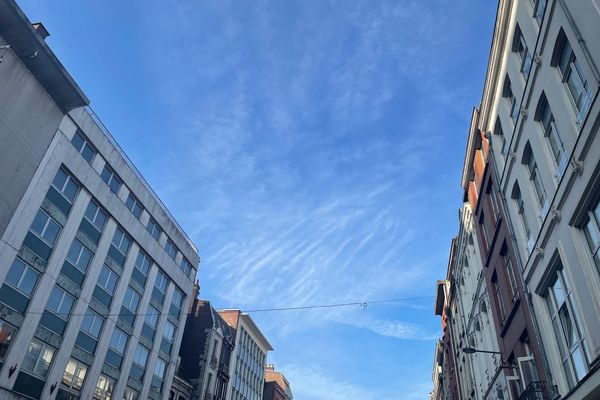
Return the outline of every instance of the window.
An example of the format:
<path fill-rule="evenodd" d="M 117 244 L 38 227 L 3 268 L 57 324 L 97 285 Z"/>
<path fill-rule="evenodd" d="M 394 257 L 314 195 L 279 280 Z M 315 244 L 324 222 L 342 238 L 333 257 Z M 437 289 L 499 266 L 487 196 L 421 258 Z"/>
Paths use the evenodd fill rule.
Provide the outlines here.
<path fill-rule="evenodd" d="M 0 363 L 3 363 L 5 359 L 13 339 L 16 332 L 16 328 L 11 325 L 0 319 Z"/>
<path fill-rule="evenodd" d="M 84 315 L 80 329 L 83 332 L 96 339 L 98 339 L 105 319 L 95 312 L 88 308 L 85 315 Z"/>
<path fill-rule="evenodd" d="M 126 387 L 123 396 L 123 400 L 138 400 L 139 393 L 133 389 L 129 388 L 131 387 Z"/>
<path fill-rule="evenodd" d="M 489 196 L 492 212 L 492 218 L 491 218 L 495 225 L 500 215 L 500 210 L 497 195 L 493 186 L 491 182 L 490 181 L 488 185 L 486 191 Z"/>
<path fill-rule="evenodd" d="M 513 264 L 511 259 L 508 253 L 508 250 L 505 244 L 501 253 L 503 260 L 504 267 L 506 270 L 511 289 L 512 299 L 513 303 L 517 299 L 518 295 L 518 289 L 516 277 L 513 268 Z"/>
<path fill-rule="evenodd" d="M 52 291 L 48 300 L 47 309 L 53 312 L 59 317 L 63 319 L 67 319 L 71 311 L 74 301 L 74 297 L 69 294 L 64 290 L 58 286 L 55 286 Z"/>
<path fill-rule="evenodd" d="M 88 266 L 90 262 L 93 255 L 91 252 L 76 239 L 75 239 L 72 244 L 67 256 L 67 260 L 73 265 L 78 268 L 82 272 L 86 272 Z"/>
<path fill-rule="evenodd" d="M 509 104 L 510 114 L 513 122 L 516 122 L 519 112 L 519 107 L 517 103 L 516 99 L 512 90 L 510 78 L 509 79 L 508 74 L 505 79 L 503 90 L 503 95 L 507 100 Z"/>
<path fill-rule="evenodd" d="M 150 218 L 147 227 L 148 231 L 155 240 L 159 240 L 162 230 L 156 221 L 151 217 Z"/>
<path fill-rule="evenodd" d="M 489 249 L 489 245 L 490 243 L 485 221 L 484 211 L 480 213 L 479 222 L 480 228 L 482 235 L 482 243 L 484 250 L 486 254 Z"/>
<path fill-rule="evenodd" d="M 176 258 L 177 252 L 178 251 L 176 246 L 175 245 L 171 240 L 172 239 L 167 238 L 167 240 L 165 244 L 165 250 L 170 257 L 174 260 Z"/>
<path fill-rule="evenodd" d="M 75 148 L 83 157 L 87 161 L 91 163 L 93 158 L 96 153 L 95 149 L 91 146 L 89 141 L 83 136 L 78 129 L 71 140 L 71 142 Z"/>
<path fill-rule="evenodd" d="M 129 286 L 128 286 L 124 297 L 123 304 L 121 304 L 131 312 L 135 314 L 137 312 L 137 308 L 141 297 L 138 293 Z"/>
<path fill-rule="evenodd" d="M 120 179 L 108 164 L 106 164 L 101 174 L 101 177 L 105 183 L 109 186 L 110 190 L 114 193 L 117 193 L 122 183 L 121 179 Z"/>
<path fill-rule="evenodd" d="M 151 390 L 160 391 L 162 390 L 162 385 L 166 368 L 167 363 L 162 358 L 158 357 L 154 366 L 154 374 L 151 384 Z"/>
<path fill-rule="evenodd" d="M 508 153 L 508 144 L 502 128 L 501 122 L 499 117 L 497 117 L 493 132 L 496 137 L 500 138 L 501 148 L 501 154 L 505 157 Z"/>
<path fill-rule="evenodd" d="M 150 267 L 152 262 L 148 255 L 141 250 L 140 250 L 138 254 L 138 256 L 135 263 L 135 267 L 146 276 L 147 276 Z"/>
<path fill-rule="evenodd" d="M 536 112 L 535 119 L 540 122 L 545 137 L 546 137 L 555 162 L 558 169 L 557 176 L 561 176 L 567 163 L 566 164 L 567 159 L 563 143 L 558 130 L 556 126 L 554 117 L 551 110 L 546 97 L 544 93 L 542 93 Z"/>
<path fill-rule="evenodd" d="M 5 282 L 29 298 L 30 298 L 38 280 L 40 274 L 17 257 L 11 267 L 6 277 Z"/>
<path fill-rule="evenodd" d="M 59 192 L 71 203 L 72 203 L 76 195 L 79 188 L 79 184 L 73 180 L 73 178 L 62 168 L 60 168 L 57 173 L 51 185 Z"/>
<path fill-rule="evenodd" d="M 534 10 L 534 16 L 540 25 L 541 24 L 543 19 L 546 7 L 547 1 L 548 0 L 537 0 L 535 1 Z"/>
<path fill-rule="evenodd" d="M 156 328 L 157 323 L 159 314 L 160 314 L 158 310 L 152 306 L 149 306 L 148 310 L 145 317 L 145 323 L 150 327 L 154 329 Z"/>
<path fill-rule="evenodd" d="M 73 358 L 70 358 L 65 369 L 62 380 L 62 385 L 68 388 L 80 391 L 84 381 L 87 372 L 88 366 Z"/>
<path fill-rule="evenodd" d="M 97 203 L 93 201 L 90 201 L 86 210 L 85 217 L 100 231 L 102 231 L 104 225 L 107 219 L 107 214 L 99 207 Z"/>
<path fill-rule="evenodd" d="M 175 317 L 179 318 L 181 312 L 181 308 L 183 304 L 184 296 L 183 292 L 178 288 L 176 287 L 173 293 L 171 304 L 171 315 L 175 316 Z"/>
<path fill-rule="evenodd" d="M 520 28 L 517 23 L 515 30 L 515 34 L 514 34 L 512 50 L 519 55 L 521 61 L 521 65 L 520 69 L 523 74 L 527 80 L 532 64 L 532 58 L 531 54 L 528 49 L 525 39 Z"/>
<path fill-rule="evenodd" d="M 152 295 L 153 298 L 161 304 L 163 303 L 166 291 L 166 288 L 168 284 L 168 279 L 165 273 L 159 270 L 156 277 L 154 288 Z"/>
<path fill-rule="evenodd" d="M 52 362 L 55 353 L 55 349 L 44 343 L 36 339 L 33 339 L 25 355 L 22 365 L 23 370 L 39 377 L 44 378 L 47 376 L 48 370 Z"/>
<path fill-rule="evenodd" d="M 98 280 L 97 285 L 102 288 L 108 293 L 112 295 L 114 292 L 115 287 L 118 280 L 118 275 L 114 272 L 105 264 L 104 264 L 100 273 L 99 279 Z"/>
<path fill-rule="evenodd" d="M 577 122 L 582 123 L 588 112 L 591 102 L 591 91 L 582 67 L 577 58 L 566 36 L 565 32 L 561 29 L 558 36 L 550 65 L 557 67 L 560 73 L 562 80 L 566 87 L 577 113 Z"/>
<path fill-rule="evenodd" d="M 530 179 L 533 183 L 534 188 L 541 208 L 541 215 L 542 219 L 546 214 L 549 206 L 547 198 L 540 174 L 540 172 L 531 148 L 529 141 L 525 147 L 523 158 L 523 162 L 527 167 L 529 171 Z"/>
<path fill-rule="evenodd" d="M 516 181 L 511 196 L 515 202 L 517 209 L 519 216 L 520 214 L 523 229 L 527 240 L 527 248 L 530 253 L 533 250 L 534 240 L 527 217 L 525 211 L 524 203 L 520 189 L 520 187 Z"/>
<path fill-rule="evenodd" d="M 112 243 L 123 255 L 127 254 L 131 241 L 128 235 L 119 227 L 117 227 L 113 239 Z"/>
<path fill-rule="evenodd" d="M 562 264 L 559 258 L 556 275 L 553 282 L 549 285 L 546 297 L 547 304 L 560 353 L 561 360 L 564 371 L 567 377 L 569 388 L 571 388 L 586 375 L 587 369 L 587 362 L 585 357 L 584 344 L 584 338 L 579 327 L 575 309 L 574 308 L 571 293 L 567 285 Z"/>
<path fill-rule="evenodd" d="M 35 217 L 30 229 L 34 233 L 48 244 L 51 246 L 53 246 L 61 230 L 61 226 L 51 217 L 44 211 L 40 209 Z"/>
<path fill-rule="evenodd" d="M 138 343 L 138 344 L 134 353 L 133 359 L 133 363 L 134 363 L 143 368 L 145 368 L 149 352 L 149 350 L 144 346 Z"/>
<path fill-rule="evenodd" d="M 130 192 L 126 201 L 126 206 L 132 213 L 135 217 L 139 219 L 143 210 L 143 207 L 139 201 L 138 201 Z"/>
<path fill-rule="evenodd" d="M 593 209 L 588 212 L 587 223 L 586 221 L 583 228 L 586 239 L 591 251 L 592 256 L 597 267 L 600 269 L 600 201 L 599 199 Z"/>
<path fill-rule="evenodd" d="M 180 267 L 187 277 L 188 276 L 189 276 L 192 270 L 192 267 L 189 261 L 184 257 L 182 257 L 182 259 L 180 263 Z"/>
<path fill-rule="evenodd" d="M 115 380 L 103 374 L 100 374 L 94 393 L 93 400 L 111 400 L 113 388 L 114 388 Z"/>
<path fill-rule="evenodd" d="M 125 350 L 128 340 L 129 336 L 125 332 L 120 329 L 115 327 L 112 334 L 109 346 L 118 353 L 122 355 L 124 354 Z"/>
<path fill-rule="evenodd" d="M 168 342 L 172 344 L 174 340 L 176 327 L 175 326 L 175 325 L 168 321 L 166 321 L 163 332 L 163 336 Z"/>

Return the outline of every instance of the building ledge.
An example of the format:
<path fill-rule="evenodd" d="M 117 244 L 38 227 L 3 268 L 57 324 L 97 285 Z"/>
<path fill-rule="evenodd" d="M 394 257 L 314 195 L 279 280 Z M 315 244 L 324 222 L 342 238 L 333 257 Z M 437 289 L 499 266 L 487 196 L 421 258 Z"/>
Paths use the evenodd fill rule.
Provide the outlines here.
<path fill-rule="evenodd" d="M 0 34 L 23 64 L 39 82 L 53 99 L 61 110 L 65 113 L 75 108 L 89 105 L 89 100 L 51 50 L 42 37 L 34 28 L 30 22 L 20 9 L 14 0 L 0 0 Z"/>

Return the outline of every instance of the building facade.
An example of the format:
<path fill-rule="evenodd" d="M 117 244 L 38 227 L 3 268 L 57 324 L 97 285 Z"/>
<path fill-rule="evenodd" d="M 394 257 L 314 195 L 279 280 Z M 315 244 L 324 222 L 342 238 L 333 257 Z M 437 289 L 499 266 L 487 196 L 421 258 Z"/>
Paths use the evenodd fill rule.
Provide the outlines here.
<path fill-rule="evenodd" d="M 600 48 L 600 5 L 594 0 L 571 1 L 559 0 L 501 0 L 499 3 L 481 104 L 474 112 L 469 131 L 462 182 L 466 201 L 472 207 L 487 289 L 497 335 L 497 341 L 510 399 L 591 399 L 600 398 L 600 234 L 600 140 L 597 134 L 600 124 L 598 103 Z"/>
<path fill-rule="evenodd" d="M 228 386 L 228 400 L 261 400 L 263 395 L 264 375 L 267 353 L 273 350 L 270 344 L 255 324 L 249 315 L 244 313 L 239 310 L 223 310 L 218 312 L 226 323 L 235 330 L 235 345 L 231 361 L 230 373 L 231 379 Z"/>
<path fill-rule="evenodd" d="M 514 239 L 513 247 L 518 267 L 538 330 L 548 371 L 547 381 L 562 398 L 597 398 L 600 394 L 600 336 L 600 301 L 599 246 L 600 148 L 597 92 L 600 82 L 598 67 L 600 60 L 600 4 L 591 0 L 573 2 L 559 0 L 555 1 L 501 1 L 498 18 L 503 40 L 494 40 L 495 54 L 490 60 L 479 125 L 482 132 L 486 131 L 499 192 Z"/>
<path fill-rule="evenodd" d="M 291 387 L 288 381 L 282 373 L 275 370 L 274 364 L 267 364 L 265 368 L 265 381 L 263 393 L 263 400 L 292 400 L 293 398 Z"/>
<path fill-rule="evenodd" d="M 11 399 L 29 398 L 58 399 L 167 399 L 175 369 L 187 308 L 199 258 L 195 247 L 92 111 L 87 106 L 87 100 L 44 42 L 43 27 L 34 28 L 13 0 L 1 0 L 0 5 L 0 138 L 2 194 L 0 206 L 0 397 Z"/>
<path fill-rule="evenodd" d="M 190 311 L 188 315 L 180 352 L 182 359 L 182 366 L 193 387 L 191 399 L 196 400 L 226 400 L 230 374 L 231 355 L 234 348 L 235 332 L 221 317 L 208 301 L 195 298 L 200 287 L 196 284 L 192 293 L 193 300 L 190 306 Z"/>

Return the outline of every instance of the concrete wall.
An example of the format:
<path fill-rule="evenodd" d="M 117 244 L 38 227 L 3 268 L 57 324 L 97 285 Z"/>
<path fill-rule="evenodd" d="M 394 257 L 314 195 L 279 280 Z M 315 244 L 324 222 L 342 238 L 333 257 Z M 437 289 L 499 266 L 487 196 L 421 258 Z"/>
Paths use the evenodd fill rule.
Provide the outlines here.
<path fill-rule="evenodd" d="M 1 50 L 2 60 L 0 64 L 0 223 L 0 237 L 2 237 L 11 217 L 20 201 L 58 128 L 63 115 L 53 100 L 24 65 L 19 60 L 11 49 Z M 0 46 L 7 44 L 0 36 Z"/>

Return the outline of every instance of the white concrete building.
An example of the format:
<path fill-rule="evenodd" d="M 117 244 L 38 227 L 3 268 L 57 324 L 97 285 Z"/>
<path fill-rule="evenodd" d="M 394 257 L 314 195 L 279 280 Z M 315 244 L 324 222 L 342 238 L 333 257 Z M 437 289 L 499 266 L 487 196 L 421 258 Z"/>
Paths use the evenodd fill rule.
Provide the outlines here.
<path fill-rule="evenodd" d="M 167 399 L 175 367 L 189 298 L 199 260 L 197 250 L 158 198 L 87 105 L 87 100 L 45 43 L 43 26 L 35 30 L 13 0 L 0 0 L 0 182 L 2 186 L 0 202 L 0 397 L 4 399 L 38 398 L 49 399 Z"/>
<path fill-rule="evenodd" d="M 565 399 L 600 399 L 600 138 L 598 134 L 600 103 L 597 99 L 600 82 L 600 3 L 596 0 L 502 0 L 499 4 L 496 30 L 481 109 L 480 128 L 487 133 L 503 205 L 508 215 L 519 260 L 545 353 L 545 367 L 549 370 L 551 382 L 533 382 L 524 392 L 548 396 L 555 390 Z"/>
<path fill-rule="evenodd" d="M 226 323 L 236 330 L 235 346 L 232 354 L 230 368 L 230 379 L 227 392 L 228 392 L 227 400 L 261 400 L 263 395 L 264 377 L 264 373 L 266 364 L 267 352 L 274 350 L 248 314 L 243 313 L 239 310 L 223 310 L 218 312 Z"/>

